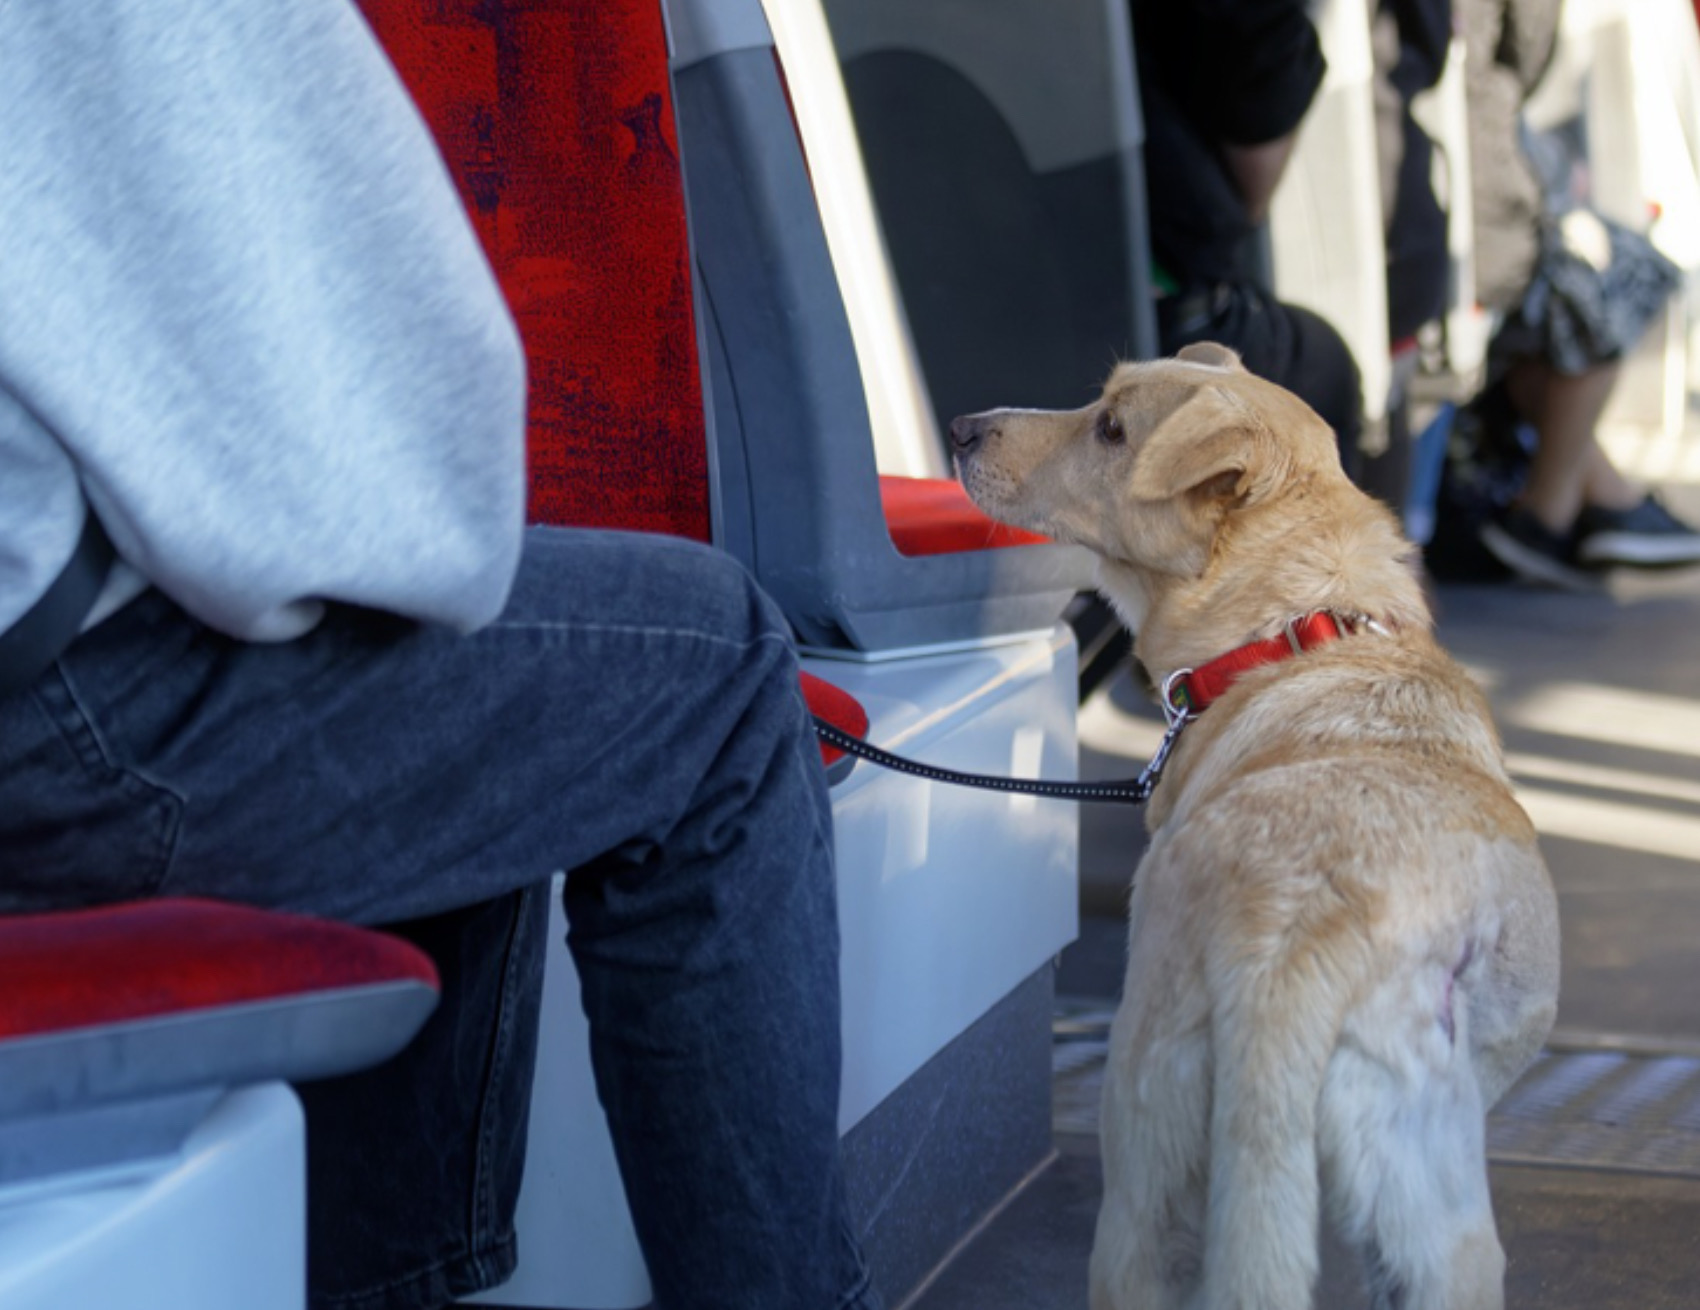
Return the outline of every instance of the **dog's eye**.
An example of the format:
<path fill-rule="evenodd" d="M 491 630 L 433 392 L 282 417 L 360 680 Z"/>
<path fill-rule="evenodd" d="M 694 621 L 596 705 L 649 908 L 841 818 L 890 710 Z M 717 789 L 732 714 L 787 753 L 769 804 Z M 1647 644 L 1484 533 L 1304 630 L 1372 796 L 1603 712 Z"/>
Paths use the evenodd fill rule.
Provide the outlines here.
<path fill-rule="evenodd" d="M 1105 445 L 1121 445 L 1125 440 L 1125 433 L 1121 421 L 1113 410 L 1105 410 L 1098 417 L 1096 428 L 1096 438 Z"/>

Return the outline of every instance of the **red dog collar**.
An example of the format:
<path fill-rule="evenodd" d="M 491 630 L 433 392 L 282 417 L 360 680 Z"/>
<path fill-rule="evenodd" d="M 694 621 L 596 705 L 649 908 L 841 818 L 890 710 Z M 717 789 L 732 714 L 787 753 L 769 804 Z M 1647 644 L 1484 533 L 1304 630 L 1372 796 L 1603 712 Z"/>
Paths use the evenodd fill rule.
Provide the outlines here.
<path fill-rule="evenodd" d="M 1180 718 L 1194 717 L 1227 691 L 1240 673 L 1313 649 L 1363 628 L 1384 634 L 1387 630 L 1368 616 L 1339 614 L 1326 610 L 1319 610 L 1288 620 L 1281 635 L 1239 647 L 1194 669 L 1178 669 L 1166 677 L 1162 687 L 1162 706 L 1171 723 Z"/>

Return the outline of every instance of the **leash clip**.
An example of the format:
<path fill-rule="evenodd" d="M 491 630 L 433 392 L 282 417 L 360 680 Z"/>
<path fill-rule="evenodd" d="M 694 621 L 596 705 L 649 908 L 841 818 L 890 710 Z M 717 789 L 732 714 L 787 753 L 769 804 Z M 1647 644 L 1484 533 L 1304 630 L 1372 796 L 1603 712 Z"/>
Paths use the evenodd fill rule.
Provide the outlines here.
<path fill-rule="evenodd" d="M 1139 775 L 1134 784 L 1142 801 L 1149 799 L 1160 779 L 1169 757 L 1182 731 L 1196 717 L 1188 710 L 1181 708 L 1170 718 L 1169 726 L 1151 759 Z M 1165 694 L 1165 713 L 1169 711 L 1169 702 Z"/>
<path fill-rule="evenodd" d="M 1160 690 L 1160 702 L 1168 727 L 1151 759 L 1134 782 L 1142 799 L 1147 799 L 1153 793 L 1180 734 L 1197 715 L 1197 711 L 1193 709 L 1185 680 L 1194 670 L 1183 667 L 1173 671 L 1164 678 Z"/>
<path fill-rule="evenodd" d="M 1173 671 L 1164 678 L 1160 688 L 1160 704 L 1171 733 L 1178 732 L 1178 727 L 1196 716 L 1185 680 L 1193 673 L 1194 669 L 1183 667 Z"/>

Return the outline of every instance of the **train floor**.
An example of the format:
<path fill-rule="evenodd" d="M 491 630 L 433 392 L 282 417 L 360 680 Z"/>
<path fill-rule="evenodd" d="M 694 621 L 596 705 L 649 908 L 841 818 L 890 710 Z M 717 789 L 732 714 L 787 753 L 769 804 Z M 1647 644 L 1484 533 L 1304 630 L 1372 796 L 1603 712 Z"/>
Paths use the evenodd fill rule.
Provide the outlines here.
<path fill-rule="evenodd" d="M 1700 578 L 1689 573 L 1579 596 L 1504 584 L 1438 587 L 1435 596 L 1441 638 L 1489 691 L 1521 800 L 1536 822 L 1560 898 L 1564 953 L 1559 1021 L 1545 1053 L 1489 1116 L 1488 1147 L 1497 1221 L 1507 1254 L 1506 1301 L 1511 1310 L 1672 1310 L 1700 1306 L 1700 637 Z M 1094 1125 L 1108 1020 L 1119 992 L 1124 959 L 1123 905 L 1143 840 L 1140 816 L 1117 807 L 1084 807 L 1082 818 L 1082 931 L 1060 962 L 1054 1049 L 1055 1156 L 906 1304 L 909 1310 L 1085 1310 L 1087 1262 L 1102 1181 Z M 1087 701 L 1081 717 L 1082 776 L 1122 777 L 1138 770 L 1158 735 L 1155 717 L 1124 674 Z M 1367 1305 L 1361 1280 L 1345 1252 L 1327 1242 L 1317 1310 L 1356 1310 Z M 1677 509 L 1700 515 L 1700 484 L 1666 489 Z"/>

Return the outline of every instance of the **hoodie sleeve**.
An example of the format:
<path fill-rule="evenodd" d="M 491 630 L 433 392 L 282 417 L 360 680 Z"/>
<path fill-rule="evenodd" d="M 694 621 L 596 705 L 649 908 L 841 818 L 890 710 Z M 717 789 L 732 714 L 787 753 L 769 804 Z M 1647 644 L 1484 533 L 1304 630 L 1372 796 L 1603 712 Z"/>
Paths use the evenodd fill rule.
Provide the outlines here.
<path fill-rule="evenodd" d="M 0 148 L 0 384 L 36 442 L 64 450 L 124 560 L 206 623 L 243 638 L 280 639 L 301 631 L 321 600 L 345 601 L 470 630 L 500 612 L 517 564 L 524 510 L 524 360 L 506 306 L 427 130 L 358 13 L 344 0 L 205 5 L 179 0 L 18 0 L 0 7 L 0 115 L 9 126 Z"/>

